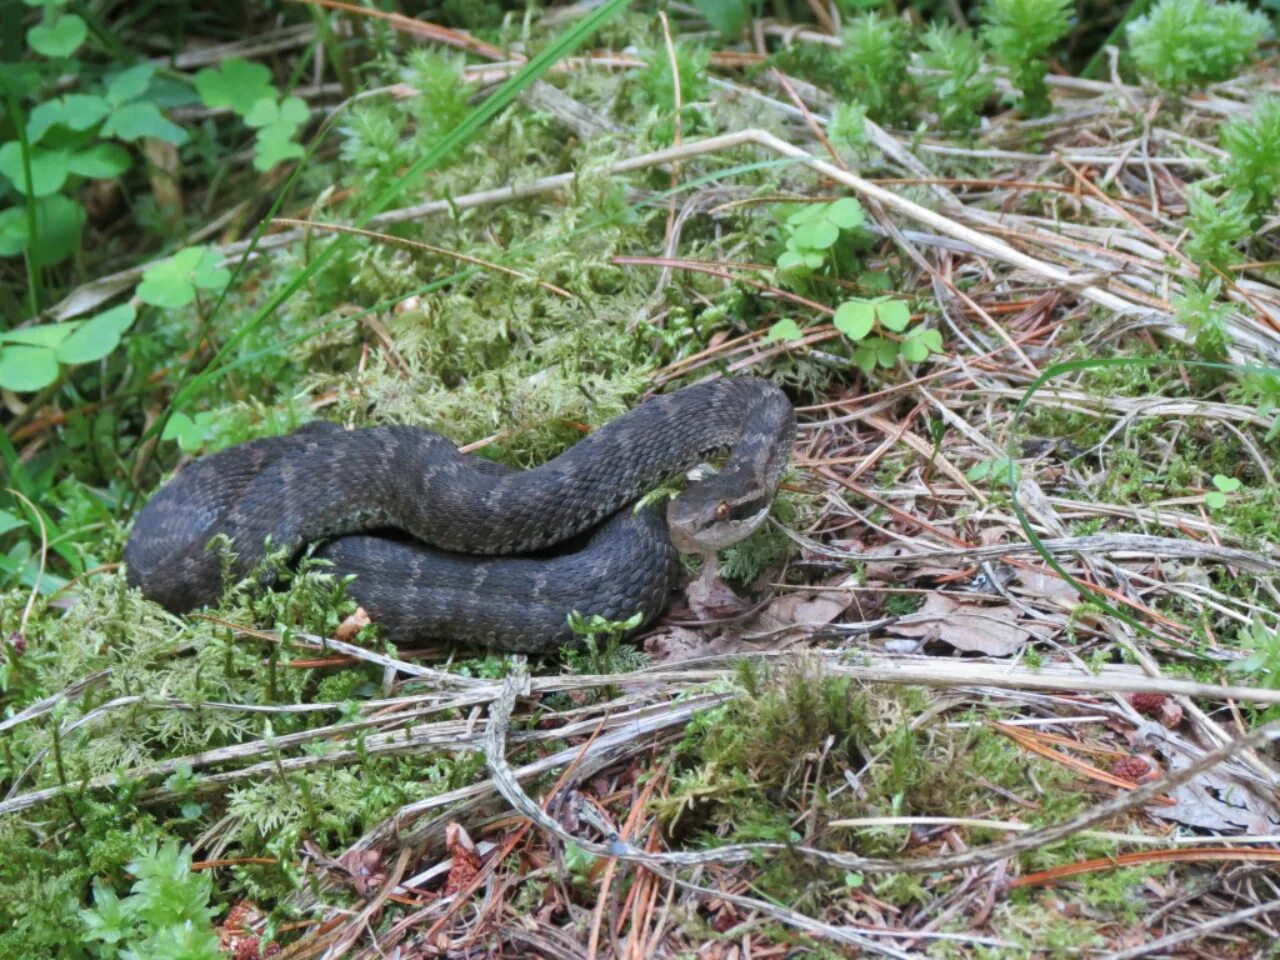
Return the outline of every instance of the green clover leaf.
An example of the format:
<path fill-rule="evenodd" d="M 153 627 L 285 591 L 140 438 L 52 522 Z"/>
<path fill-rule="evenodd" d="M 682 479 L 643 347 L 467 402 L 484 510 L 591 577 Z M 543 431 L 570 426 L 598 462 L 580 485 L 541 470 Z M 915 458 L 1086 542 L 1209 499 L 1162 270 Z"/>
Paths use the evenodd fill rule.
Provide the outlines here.
<path fill-rule="evenodd" d="M 127 151 L 117 144 L 100 142 L 71 155 L 68 161 L 68 168 L 70 172 L 87 178 L 102 179 L 117 177 L 130 167 L 131 160 Z"/>
<path fill-rule="evenodd" d="M 140 64 L 118 73 L 111 77 L 107 85 L 106 98 L 111 106 L 119 107 L 142 96 L 147 91 L 155 72 L 155 67 L 150 64 Z"/>
<path fill-rule="evenodd" d="M 82 206 L 59 193 L 35 201 L 35 216 L 39 241 L 35 248 L 31 248 L 27 205 L 19 206 L 0 211 L 0 256 L 11 256 L 27 251 L 33 265 L 42 267 L 56 264 L 72 254 L 79 246 L 81 230 L 85 215 Z"/>
<path fill-rule="evenodd" d="M 219 265 L 222 259 L 219 253 L 207 247 L 190 247 L 147 269 L 136 291 L 139 298 L 154 306 L 174 308 L 187 305 L 195 299 L 197 289 L 220 289 L 230 281 L 230 272 Z"/>
<path fill-rule="evenodd" d="M 89 129 L 102 120 L 110 112 L 110 106 L 102 96 L 79 94 L 68 94 L 61 97 L 40 103 L 30 113 L 27 124 L 28 141 L 33 144 L 39 142 L 52 127 L 60 125 L 77 132 Z"/>
<path fill-rule="evenodd" d="M 793 238 L 797 246 L 809 250 L 825 250 L 834 245 L 839 238 L 840 231 L 836 224 L 826 219 L 818 219 L 805 222 L 797 226 L 793 234 Z"/>
<path fill-rule="evenodd" d="M 187 453 L 194 453 L 198 451 L 212 432 L 214 416 L 212 412 L 204 411 L 196 414 L 194 419 L 179 410 L 172 414 L 167 422 L 161 435 L 162 440 L 176 440 L 180 448 Z"/>
<path fill-rule="evenodd" d="M 113 136 L 127 142 L 132 142 L 145 137 L 159 139 L 178 146 L 185 144 L 189 138 L 186 131 L 166 118 L 155 104 L 147 101 L 133 101 L 120 106 L 107 120 L 102 130 L 103 136 Z"/>
<path fill-rule="evenodd" d="M 66 151 L 47 149 L 33 146 L 29 150 L 32 182 L 32 195 L 36 197 L 46 197 L 58 192 L 65 182 L 68 174 L 68 156 Z M 26 193 L 25 174 L 21 144 L 17 141 L 10 141 L 0 146 L 0 174 L 9 180 L 21 195 Z"/>
<path fill-rule="evenodd" d="M 915 363 L 923 361 L 928 357 L 929 353 L 928 347 L 917 337 L 909 337 L 900 344 L 900 355 L 909 362 Z"/>
<path fill-rule="evenodd" d="M 195 86 L 204 104 L 211 109 L 229 108 L 238 115 L 247 115 L 257 102 L 265 98 L 275 99 L 276 91 L 271 82 L 271 71 L 263 65 L 237 58 L 224 61 L 218 68 L 207 68 L 198 72 L 195 78 Z"/>
<path fill-rule="evenodd" d="M 877 317 L 882 326 L 895 333 L 899 333 L 906 329 L 910 321 L 910 310 L 905 302 L 887 297 L 880 297 L 875 299 Z"/>
<path fill-rule="evenodd" d="M 1232 493 L 1238 491 L 1242 484 L 1238 478 L 1228 477 L 1221 474 L 1216 474 L 1212 479 L 1213 484 L 1224 493 Z"/>
<path fill-rule="evenodd" d="M 71 365 L 92 362 L 108 355 L 118 347 L 122 335 L 136 319 L 136 309 L 130 304 L 126 303 L 101 313 L 78 325 L 75 330 L 58 344 L 55 350 L 55 357 L 62 364 Z"/>
<path fill-rule="evenodd" d="M 20 345 L 9 345 L 0 350 L 0 386 L 16 392 L 32 392 L 42 389 L 55 381 L 58 373 L 58 365 L 52 351 L 44 347 Z"/>
<path fill-rule="evenodd" d="M 32 49 L 43 56 L 51 58 L 66 58 L 76 51 L 87 38 L 87 26 L 84 20 L 76 14 L 59 12 L 50 21 L 31 27 L 27 33 L 27 42 Z"/>
<path fill-rule="evenodd" d="M 14 256 L 23 252 L 29 244 L 29 237 L 27 215 L 25 206 L 10 208 L 0 211 L 0 257 Z"/>
<path fill-rule="evenodd" d="M 808 204 L 799 208 L 790 214 L 787 219 L 788 224 L 794 226 L 809 222 L 826 218 L 826 204 Z"/>
<path fill-rule="evenodd" d="M 833 321 L 835 328 L 854 341 L 860 341 L 867 337 L 873 328 L 876 314 L 874 301 L 860 299 L 847 301 L 837 308 Z"/>
<path fill-rule="evenodd" d="M 260 98 L 245 116 L 245 123 L 254 128 L 273 128 L 286 129 L 291 133 L 309 119 L 309 112 L 304 101 L 299 97 L 291 96 L 277 103 L 273 97 Z"/>
<path fill-rule="evenodd" d="M 783 318 L 774 323 L 766 333 L 765 342 L 788 341 L 796 340 L 803 337 L 803 332 L 794 319 L 790 318 Z"/>
<path fill-rule="evenodd" d="M 302 145 L 289 139 L 289 133 L 281 133 L 277 127 L 269 127 L 259 131 L 255 141 L 254 168 L 261 172 L 266 172 L 278 164 L 287 160 L 304 158 L 306 152 Z"/>
<path fill-rule="evenodd" d="M 863 223 L 865 219 L 865 214 L 857 199 L 846 197 L 833 202 L 825 212 L 825 218 L 843 230 L 853 229 Z"/>
<path fill-rule="evenodd" d="M 81 204 L 59 193 L 35 200 L 38 243 L 29 250 L 28 255 L 35 266 L 51 266 L 69 257 L 80 248 L 80 238 L 86 214 Z"/>
<path fill-rule="evenodd" d="M 941 334 L 936 330 L 918 328 L 902 341 L 900 348 L 901 355 L 910 362 L 920 362 L 926 359 L 932 353 L 942 353 L 942 341 Z"/>

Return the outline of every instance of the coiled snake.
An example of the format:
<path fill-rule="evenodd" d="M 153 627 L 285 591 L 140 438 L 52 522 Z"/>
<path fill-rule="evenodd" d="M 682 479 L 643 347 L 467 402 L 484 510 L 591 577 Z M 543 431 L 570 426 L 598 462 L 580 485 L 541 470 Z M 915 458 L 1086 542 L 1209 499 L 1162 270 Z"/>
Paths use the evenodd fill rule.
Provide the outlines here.
<path fill-rule="evenodd" d="M 665 608 L 677 567 L 675 550 L 710 553 L 745 537 L 763 522 L 789 455 L 795 429 L 794 410 L 780 389 L 761 379 L 733 378 L 706 382 L 651 399 L 590 434 L 556 458 L 524 472 L 461 453 L 444 437 L 420 428 L 388 426 L 349 430 L 327 423 L 312 423 L 286 436 L 249 441 L 196 461 L 181 471 L 150 500 L 138 518 L 124 551 L 129 583 L 175 613 L 217 601 L 223 588 L 223 558 L 209 543 L 220 534 L 230 542 L 233 578 L 248 576 L 264 557 L 264 542 L 293 556 L 313 542 L 338 574 L 355 574 L 350 593 L 394 639 L 447 639 L 527 652 L 546 651 L 572 639 L 566 616 L 573 610 L 621 621 L 639 612 L 648 624 Z M 720 472 L 691 484 L 666 506 L 666 523 L 654 508 L 631 509 L 639 498 L 666 480 L 727 449 L 729 458 Z"/>

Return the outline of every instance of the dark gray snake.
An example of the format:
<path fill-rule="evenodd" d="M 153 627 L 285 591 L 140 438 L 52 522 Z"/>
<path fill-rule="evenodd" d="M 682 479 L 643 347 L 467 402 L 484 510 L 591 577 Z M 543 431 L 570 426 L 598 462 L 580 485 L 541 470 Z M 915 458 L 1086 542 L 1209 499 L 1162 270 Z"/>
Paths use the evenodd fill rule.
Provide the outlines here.
<path fill-rule="evenodd" d="M 764 520 L 789 455 L 795 429 L 794 411 L 782 391 L 763 379 L 738 378 L 710 381 L 650 399 L 537 468 L 520 472 L 458 451 L 450 441 L 425 429 L 397 426 L 345 430 L 330 423 L 312 423 L 288 435 L 242 443 L 188 465 L 157 493 L 140 513 L 125 550 L 129 583 L 174 613 L 219 600 L 225 552 L 210 548 L 211 539 L 225 535 L 232 554 L 231 577 L 240 580 L 261 564 L 265 542 L 293 557 L 313 543 L 339 574 L 355 574 L 349 593 L 395 639 L 447 639 L 527 652 L 546 651 L 572 639 L 566 616 L 573 610 L 621 621 L 639 612 L 648 624 L 664 609 L 677 571 L 676 550 L 709 553 L 744 538 Z M 719 472 L 691 484 L 667 505 L 666 521 L 655 508 L 631 509 L 639 498 L 668 479 L 725 450 L 728 460 Z"/>

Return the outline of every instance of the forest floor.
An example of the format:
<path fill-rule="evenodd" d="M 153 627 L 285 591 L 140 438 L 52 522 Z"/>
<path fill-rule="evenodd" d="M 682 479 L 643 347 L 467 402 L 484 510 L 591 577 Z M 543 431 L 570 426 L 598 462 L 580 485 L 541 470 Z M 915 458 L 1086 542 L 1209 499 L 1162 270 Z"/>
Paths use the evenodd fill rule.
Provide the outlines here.
<path fill-rule="evenodd" d="M 967 103 L 915 60 L 866 111 L 848 105 L 853 66 L 831 32 L 756 21 L 750 43 L 722 44 L 700 23 L 566 7 L 525 24 L 543 44 L 600 14 L 603 27 L 530 84 L 517 22 L 497 36 L 397 20 L 369 25 L 389 38 L 352 98 L 330 77 L 313 20 L 184 63 L 193 72 L 234 56 L 291 58 L 315 134 L 306 160 L 258 174 L 248 146 L 219 159 L 218 188 L 184 198 L 154 162 L 152 219 L 164 220 L 166 202 L 201 208 L 185 302 L 155 310 L 156 259 L 87 278 L 43 316 L 72 322 L 128 300 L 141 315 L 98 382 L 8 408 L 9 484 L 41 511 L 5 511 L 6 559 L 0 830 L 0 956 L 74 956 L 83 929 L 101 951 L 146 943 L 146 903 L 190 896 L 234 956 L 885 957 L 1267 956 L 1280 936 L 1280 591 L 1279 437 L 1280 273 L 1274 208 L 1254 231 L 1252 259 L 1209 270 L 1212 192 L 1230 161 L 1222 130 L 1252 122 L 1260 93 L 1280 91 L 1276 58 L 1176 102 L 1103 67 L 1098 79 L 1049 75 L 1049 110 L 1031 118 L 1000 101 L 1009 81 L 985 69 L 969 78 L 975 126 L 947 131 L 937 117 Z M 214 610 L 174 618 L 127 587 L 119 562 L 132 515 L 179 461 L 312 420 L 426 425 L 481 455 L 529 467 L 656 391 L 735 373 L 769 377 L 789 392 L 801 427 L 770 525 L 723 555 L 718 578 L 681 591 L 660 624 L 631 641 L 603 627 L 576 649 L 534 660 L 441 645 L 399 650 L 356 622 L 342 583 L 308 562 L 270 594 L 236 584 Z M 193 105 L 183 124 L 228 123 L 227 111 Z"/>

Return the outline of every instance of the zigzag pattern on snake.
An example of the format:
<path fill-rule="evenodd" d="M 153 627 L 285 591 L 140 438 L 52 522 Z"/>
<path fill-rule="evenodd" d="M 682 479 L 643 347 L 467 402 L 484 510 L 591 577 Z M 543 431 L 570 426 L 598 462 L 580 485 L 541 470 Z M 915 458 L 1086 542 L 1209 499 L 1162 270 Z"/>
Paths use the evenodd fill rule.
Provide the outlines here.
<path fill-rule="evenodd" d="M 573 639 L 565 618 L 571 610 L 620 620 L 639 612 L 647 625 L 666 605 L 677 568 L 675 549 L 711 552 L 748 535 L 763 521 L 789 455 L 795 428 L 794 411 L 782 391 L 763 379 L 737 378 L 709 381 L 648 400 L 537 468 L 521 472 L 458 451 L 450 441 L 428 430 L 397 425 L 349 430 L 316 422 L 285 436 L 250 441 L 198 460 L 179 472 L 142 509 L 125 550 L 129 583 L 172 611 L 183 612 L 217 600 L 223 590 L 221 557 L 209 541 L 225 535 L 235 556 L 231 575 L 245 578 L 263 560 L 265 541 L 295 557 L 309 543 L 342 574 L 356 575 L 349 592 L 394 639 L 447 639 L 527 652 L 546 651 Z M 729 457 L 720 472 L 688 486 L 662 513 L 653 507 L 631 509 L 652 488 L 725 450 Z"/>

